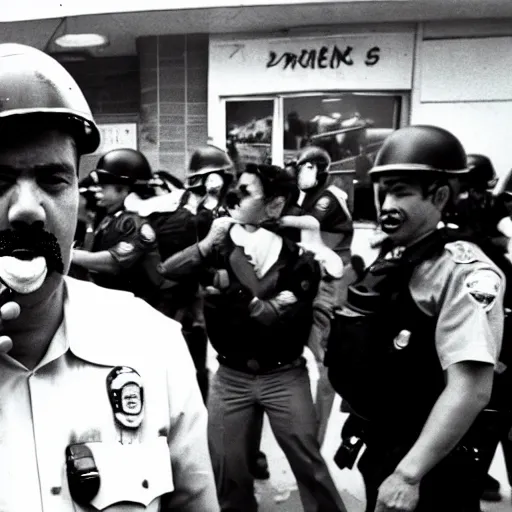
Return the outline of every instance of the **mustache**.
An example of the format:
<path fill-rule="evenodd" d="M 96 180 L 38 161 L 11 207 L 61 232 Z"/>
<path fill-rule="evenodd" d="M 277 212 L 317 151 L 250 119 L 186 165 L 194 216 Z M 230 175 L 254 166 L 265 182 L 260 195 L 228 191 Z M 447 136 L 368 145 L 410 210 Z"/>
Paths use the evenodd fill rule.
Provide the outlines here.
<path fill-rule="evenodd" d="M 63 274 L 64 268 L 61 249 L 56 237 L 51 233 L 39 227 L 27 227 L 25 228 L 9 229 L 0 231 L 0 256 L 17 256 L 21 259 L 31 259 L 40 256 L 44 257 L 49 271 L 54 271 Z"/>
<path fill-rule="evenodd" d="M 380 212 L 379 219 L 379 223 L 381 227 L 384 232 L 389 233 L 396 231 L 405 221 L 406 217 L 405 213 L 400 210 L 396 209 L 390 210 L 384 210 Z"/>
<path fill-rule="evenodd" d="M 236 190 L 230 190 L 226 195 L 224 199 L 225 206 L 230 209 L 232 209 L 239 205 L 241 200 L 241 194 Z"/>

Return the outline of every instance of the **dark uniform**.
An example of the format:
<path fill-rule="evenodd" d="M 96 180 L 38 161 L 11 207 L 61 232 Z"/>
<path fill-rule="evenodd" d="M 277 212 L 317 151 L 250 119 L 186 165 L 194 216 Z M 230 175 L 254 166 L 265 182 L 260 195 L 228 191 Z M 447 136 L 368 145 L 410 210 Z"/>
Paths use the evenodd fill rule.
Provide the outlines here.
<path fill-rule="evenodd" d="M 213 380 L 208 402 L 210 447 L 221 507 L 225 510 L 252 512 L 257 510 L 250 467 L 254 451 L 254 425 L 259 424 L 265 411 L 277 440 L 287 457 L 296 478 L 305 512 L 346 510 L 330 476 L 316 439 L 316 424 L 307 370 L 302 354 L 309 335 L 312 319 L 312 305 L 320 279 L 320 269 L 312 254 L 301 252 L 296 244 L 260 227 L 254 234 L 237 224 L 231 228 L 223 243 L 204 257 L 195 245 L 164 262 L 161 268 L 167 278 L 178 279 L 193 273 L 203 276 L 202 283 L 209 293 L 205 296 L 205 315 L 207 331 L 212 345 L 217 352 L 220 366 Z M 295 301 L 286 304 L 282 293 L 295 295 Z M 254 255 L 248 258 L 247 251 Z"/>
<path fill-rule="evenodd" d="M 382 254 L 349 289 L 346 304 L 336 315 L 326 357 L 330 380 L 334 388 L 349 404 L 352 412 L 349 432 L 345 436 L 344 450 L 338 453 L 339 466 L 351 467 L 357 454 L 356 434 L 367 446 L 359 462 L 367 493 L 367 512 L 374 511 L 379 487 L 390 476 L 415 444 L 447 383 L 445 374 L 453 364 L 471 361 L 481 365 L 498 365 L 504 318 L 503 304 L 504 278 L 499 268 L 474 243 L 458 240 L 458 234 L 439 228 L 411 245 Z M 418 512 L 479 512 L 479 500 L 486 471 L 480 459 L 480 451 L 487 428 L 493 428 L 493 413 L 483 411 L 456 448 L 420 479 Z M 377 158 L 374 173 L 394 172 L 401 176 L 404 171 L 434 173 L 442 179 L 445 172 L 465 169 L 465 155 L 460 143 L 448 132 L 430 127 L 410 127 L 394 133 L 384 145 Z M 421 136 L 422 144 L 418 157 L 411 149 Z M 436 160 L 434 150 L 443 155 Z"/>
<path fill-rule="evenodd" d="M 303 149 L 298 156 L 296 164 L 299 172 L 299 185 L 305 194 L 301 205 L 304 213 L 313 216 L 319 221 L 322 241 L 342 259 L 344 265 L 348 267 L 351 257 L 351 246 L 353 238 L 353 226 L 352 217 L 348 208 L 346 193 L 338 187 L 334 185 L 327 186 L 328 172 L 331 161 L 329 154 L 322 148 L 311 146 Z M 318 297 L 314 305 L 314 319 L 308 344 L 317 359 L 324 351 L 329 334 L 331 310 L 345 299 L 347 287 L 351 276 L 345 272 L 341 279 L 331 282 L 321 293 L 322 297 Z M 315 404 L 319 423 L 318 434 L 319 443 L 323 443 L 335 395 L 323 367 L 320 367 L 320 375 L 318 380 Z M 300 172 L 308 164 L 317 166 L 315 180 L 310 181 L 316 185 L 307 188 L 301 185 Z M 330 303 L 330 307 L 324 307 Z"/>
<path fill-rule="evenodd" d="M 335 185 L 331 185 L 326 188 L 321 188 L 307 192 L 302 203 L 302 208 L 308 214 L 316 218 L 320 223 L 321 236 L 325 244 L 340 256 L 345 265 L 349 263 L 351 254 L 350 249 L 353 237 L 353 224 L 351 215 L 346 202 L 347 197 L 345 192 Z"/>
<path fill-rule="evenodd" d="M 351 254 L 350 249 L 353 237 L 353 226 L 352 217 L 347 204 L 347 194 L 335 185 L 327 185 L 329 167 L 331 162 L 330 156 L 324 149 L 314 146 L 310 146 L 303 149 L 297 157 L 296 163 L 299 186 L 305 194 L 301 205 L 305 213 L 313 216 L 319 221 L 322 238 L 325 244 L 340 256 L 345 265 L 349 264 Z M 304 172 L 310 174 L 306 180 L 302 180 L 300 175 Z M 302 170 L 309 165 L 309 169 Z"/>
<path fill-rule="evenodd" d="M 170 286 L 162 291 L 160 300 L 156 308 L 169 317 L 181 323 L 183 333 L 196 368 L 198 382 L 205 403 L 207 398 L 209 381 L 209 372 L 207 366 L 207 337 L 205 333 L 201 298 L 198 298 L 198 283 L 197 278 L 192 277 L 173 282 Z M 192 213 L 181 205 L 172 211 L 152 213 L 146 217 L 155 231 L 159 251 L 162 261 L 191 245 L 197 241 L 196 219 Z"/>
<path fill-rule="evenodd" d="M 467 186 L 465 197 L 458 201 L 449 219 L 451 223 L 455 224 L 459 233 L 468 239 L 475 241 L 505 274 L 508 285 L 505 290 L 504 300 L 505 308 L 512 308 L 512 287 L 510 283 L 512 276 L 512 264 L 507 253 L 509 240 L 498 228 L 502 220 L 510 217 L 509 204 L 509 195 L 506 190 L 495 196 L 492 191 L 498 181 L 494 167 L 488 156 L 477 154 L 469 154 L 468 159 L 469 172 L 465 181 Z M 481 458 L 484 465 L 490 466 L 497 444 L 501 442 L 503 449 L 509 482 L 512 482 L 512 442 L 507 437 L 512 423 L 512 406 L 509 399 L 512 388 L 512 349 L 510 337 L 512 330 L 510 314 L 505 319 L 504 340 L 499 363 L 496 367 L 492 406 L 497 410 L 494 424 L 486 435 L 486 451 L 481 450 Z M 482 499 L 495 501 L 501 499 L 499 492 L 499 482 L 488 475 Z"/>
<path fill-rule="evenodd" d="M 99 285 L 108 288 L 129 291 L 153 305 L 160 299 L 160 287 L 163 281 L 156 268 L 160 261 L 160 257 L 155 232 L 148 221 L 143 219 L 134 213 L 121 210 L 112 215 L 105 216 L 96 230 L 93 245 L 91 252 L 108 251 L 120 266 L 122 270 L 116 274 L 99 273 L 91 272 L 94 282 Z"/>
<path fill-rule="evenodd" d="M 159 274 L 156 268 L 161 260 L 155 232 L 149 222 L 134 212 L 126 210 L 125 203 L 130 199 L 147 199 L 155 194 L 149 183 L 153 176 L 149 163 L 141 152 L 128 148 L 110 150 L 99 159 L 96 170 L 89 174 L 100 188 L 111 186 L 115 195 L 110 207 L 105 206 L 109 211 L 101 221 L 95 231 L 91 253 L 108 252 L 114 261 L 114 266 L 106 270 L 100 270 L 87 260 L 86 251 L 76 250 L 73 262 L 88 269 L 95 284 L 108 288 L 129 291 L 155 307 L 159 302 L 163 291 L 171 286 Z"/>

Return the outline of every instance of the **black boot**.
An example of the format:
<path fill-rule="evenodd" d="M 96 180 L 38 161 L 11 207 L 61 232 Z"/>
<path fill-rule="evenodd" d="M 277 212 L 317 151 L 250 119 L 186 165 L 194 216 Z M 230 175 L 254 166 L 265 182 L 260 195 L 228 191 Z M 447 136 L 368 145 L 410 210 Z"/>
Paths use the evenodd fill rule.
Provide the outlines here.
<path fill-rule="evenodd" d="M 251 462 L 250 466 L 250 470 L 251 474 L 255 479 L 260 480 L 267 480 L 270 478 L 270 474 L 268 466 L 268 462 L 265 453 L 261 451 L 258 451 L 255 459 Z"/>

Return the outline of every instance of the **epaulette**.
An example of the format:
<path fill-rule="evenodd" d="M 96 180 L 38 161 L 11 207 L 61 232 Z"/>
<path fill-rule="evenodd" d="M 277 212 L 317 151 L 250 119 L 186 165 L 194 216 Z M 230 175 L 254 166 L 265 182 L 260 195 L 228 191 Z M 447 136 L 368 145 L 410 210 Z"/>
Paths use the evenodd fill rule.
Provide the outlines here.
<path fill-rule="evenodd" d="M 471 263 L 479 260 L 479 258 L 473 247 L 469 242 L 463 241 L 455 241 L 455 242 L 446 243 L 445 247 L 450 253 L 454 262 L 464 264 Z"/>

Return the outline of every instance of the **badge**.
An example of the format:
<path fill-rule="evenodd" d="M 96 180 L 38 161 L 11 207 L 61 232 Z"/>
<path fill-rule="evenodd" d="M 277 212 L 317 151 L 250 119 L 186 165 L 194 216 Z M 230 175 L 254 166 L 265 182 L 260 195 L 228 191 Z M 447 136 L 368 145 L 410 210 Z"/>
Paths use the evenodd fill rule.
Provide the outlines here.
<path fill-rule="evenodd" d="M 453 260 L 457 263 L 469 263 L 474 262 L 479 260 L 473 248 L 469 243 L 461 241 L 456 242 L 448 243 L 445 247 L 452 255 Z"/>
<path fill-rule="evenodd" d="M 329 197 L 325 196 L 321 198 L 320 198 L 315 205 L 315 208 L 320 211 L 325 212 L 329 208 L 331 201 Z"/>
<path fill-rule="evenodd" d="M 144 407 L 144 401 L 142 381 L 140 375 L 133 368 L 125 366 L 118 366 L 113 369 L 107 377 L 107 389 L 111 405 L 113 409 L 115 420 L 122 426 L 129 429 L 135 429 L 139 427 L 143 419 Z"/>
<path fill-rule="evenodd" d="M 407 330 L 401 330 L 398 335 L 394 338 L 393 343 L 394 348 L 397 350 L 401 350 L 408 346 L 410 340 L 411 334 L 411 332 Z"/>
<path fill-rule="evenodd" d="M 491 309 L 498 295 L 501 285 L 501 278 L 497 273 L 489 269 L 478 269 L 471 272 L 465 281 L 466 290 L 471 298 L 476 302 L 486 311 Z"/>
<path fill-rule="evenodd" d="M 134 246 L 132 243 L 128 242 L 119 242 L 117 246 L 117 253 L 122 256 L 126 255 L 130 253 L 134 250 Z"/>
<path fill-rule="evenodd" d="M 310 282 L 307 280 L 302 280 L 300 284 L 301 289 L 305 292 L 307 292 L 310 288 Z"/>
<path fill-rule="evenodd" d="M 153 229 L 148 223 L 144 223 L 140 228 L 139 232 L 140 234 L 141 240 L 146 243 L 151 243 L 155 242 L 156 238 L 156 235 Z"/>

